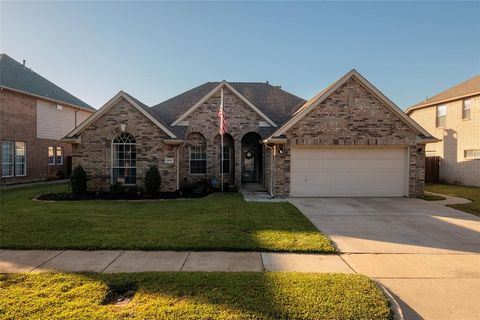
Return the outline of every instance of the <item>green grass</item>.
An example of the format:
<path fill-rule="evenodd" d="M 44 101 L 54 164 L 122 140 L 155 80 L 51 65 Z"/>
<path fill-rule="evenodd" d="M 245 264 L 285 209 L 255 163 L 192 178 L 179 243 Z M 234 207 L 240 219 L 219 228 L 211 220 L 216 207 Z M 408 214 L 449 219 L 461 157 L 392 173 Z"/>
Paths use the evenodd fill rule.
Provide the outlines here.
<path fill-rule="evenodd" d="M 419 197 L 422 199 L 428 201 L 436 201 L 443 200 L 447 199 L 445 197 L 431 194 L 423 194 L 425 195 Z"/>
<path fill-rule="evenodd" d="M 472 201 L 471 203 L 465 204 L 450 205 L 450 207 L 464 211 L 475 215 L 480 217 L 480 188 L 476 187 L 470 187 L 457 185 L 437 184 L 428 184 L 425 188 L 426 192 L 427 191 L 465 198 L 466 198 Z"/>
<path fill-rule="evenodd" d="M 392 319 L 389 303 L 373 281 L 362 275 L 329 274 L 269 273 L 137 273 L 133 274 L 38 274 L 0 275 L 0 319 L 380 319 Z M 111 290 L 122 293 L 128 291 L 133 297 L 129 303 L 122 306 L 104 303 L 111 294 Z"/>
<path fill-rule="evenodd" d="M 245 202 L 239 194 L 233 193 L 213 194 L 205 198 L 197 199 L 158 201 L 75 201 L 47 202 L 33 201 L 32 198 L 43 193 L 66 191 L 67 185 L 44 185 L 40 186 L 1 191 L 0 247 L 4 248 L 17 249 L 125 249 L 160 250 L 226 250 L 302 252 L 334 252 L 334 248 L 328 238 L 316 230 L 312 223 L 292 205 L 288 203 L 261 203 Z"/>

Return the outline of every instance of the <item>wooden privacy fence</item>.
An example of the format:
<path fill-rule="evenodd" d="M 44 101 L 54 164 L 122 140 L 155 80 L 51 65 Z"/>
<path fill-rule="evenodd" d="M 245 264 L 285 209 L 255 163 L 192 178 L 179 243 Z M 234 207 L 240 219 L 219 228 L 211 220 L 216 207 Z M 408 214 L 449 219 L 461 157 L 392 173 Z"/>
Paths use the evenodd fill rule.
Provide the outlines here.
<path fill-rule="evenodd" d="M 439 183 L 439 177 L 440 159 L 442 159 L 438 156 L 433 156 L 429 157 L 425 157 L 425 182 L 428 183 Z"/>

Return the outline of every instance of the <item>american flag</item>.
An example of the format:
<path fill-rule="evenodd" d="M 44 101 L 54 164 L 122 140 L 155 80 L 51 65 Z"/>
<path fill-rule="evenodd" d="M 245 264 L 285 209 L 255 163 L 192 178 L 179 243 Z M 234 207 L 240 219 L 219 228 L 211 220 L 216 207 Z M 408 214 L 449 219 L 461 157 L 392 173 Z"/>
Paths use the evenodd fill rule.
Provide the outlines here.
<path fill-rule="evenodd" d="M 220 122 L 220 128 L 219 132 L 222 136 L 223 135 L 226 133 L 227 129 L 227 122 L 226 122 L 224 109 L 223 102 L 223 88 L 221 91 L 221 101 L 220 108 L 218 114 Z"/>

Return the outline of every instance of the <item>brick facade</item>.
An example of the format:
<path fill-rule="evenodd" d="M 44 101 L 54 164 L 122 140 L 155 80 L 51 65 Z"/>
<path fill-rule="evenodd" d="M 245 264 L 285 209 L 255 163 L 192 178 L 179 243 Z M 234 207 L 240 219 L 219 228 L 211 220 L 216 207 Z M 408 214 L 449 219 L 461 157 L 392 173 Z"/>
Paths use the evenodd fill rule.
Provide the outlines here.
<path fill-rule="evenodd" d="M 288 196 L 290 192 L 290 172 L 291 148 L 298 145 L 319 146 L 403 146 L 409 148 L 409 195 L 413 197 L 423 194 L 424 178 L 424 145 L 416 145 L 416 138 L 418 133 L 410 127 L 387 107 L 384 103 L 365 88 L 355 78 L 351 78 L 286 132 L 287 142 L 284 147 L 283 154 L 276 153 L 275 158 L 275 183 L 274 188 L 276 194 Z"/>
<path fill-rule="evenodd" d="M 221 180 L 220 169 L 220 148 L 219 125 L 218 114 L 221 96 L 219 91 L 184 119 L 188 122 L 186 137 L 186 144 L 181 148 L 180 155 L 182 160 L 181 163 L 185 164 L 181 170 L 181 181 L 190 180 L 206 179 L 210 181 L 214 176 L 217 181 Z M 242 158 L 241 150 L 242 139 L 247 133 L 252 132 L 260 134 L 259 121 L 266 121 L 256 112 L 234 94 L 227 89 L 224 89 L 224 110 L 226 115 L 228 126 L 228 133 L 233 141 L 232 165 L 231 174 L 224 175 L 225 182 L 238 187 L 241 182 Z M 190 141 L 189 137 L 191 133 L 199 133 L 206 139 L 207 163 L 207 174 L 203 176 L 190 176 L 188 162 L 189 156 L 189 145 Z M 226 138 L 224 142 L 228 142 L 229 138 Z"/>
<path fill-rule="evenodd" d="M 137 185 L 143 188 L 143 181 L 146 169 L 153 164 L 158 166 L 161 176 L 161 191 L 169 192 L 177 190 L 176 146 L 165 144 L 163 140 L 170 137 L 126 100 L 122 98 L 112 108 L 91 124 L 81 133 L 81 143 L 73 146 L 73 166 L 82 165 L 88 176 L 88 190 L 108 190 L 112 182 L 112 141 L 114 137 L 121 133 L 121 125 L 125 125 L 125 131 L 133 135 L 136 140 L 136 167 Z M 165 158 L 174 158 L 173 164 L 165 164 Z"/>
<path fill-rule="evenodd" d="M 214 178 L 220 183 L 220 145 L 218 113 L 221 96 L 219 91 L 213 95 L 185 118 L 180 125 L 184 130 L 176 127 L 177 138 L 183 141 L 178 145 L 167 144 L 164 140 L 170 137 L 165 133 L 126 100 L 122 98 L 104 114 L 84 129 L 80 135 L 81 143 L 74 146 L 74 165 L 81 164 L 85 169 L 89 178 L 88 186 L 90 190 L 107 190 L 111 184 L 112 139 L 121 132 L 121 127 L 125 124 L 125 131 L 136 137 L 137 153 L 137 185 L 142 186 L 144 173 L 148 166 L 155 164 L 159 167 L 162 177 L 162 191 L 173 191 L 185 182 L 204 180 L 210 181 Z M 291 150 L 293 146 L 388 147 L 405 147 L 408 151 L 409 183 L 409 195 L 413 197 L 423 194 L 424 178 L 424 145 L 417 144 L 416 140 L 419 133 L 411 127 L 359 81 L 352 77 L 286 132 L 286 143 L 282 145 L 262 145 L 259 157 L 263 162 L 258 165 L 262 167 L 259 179 L 273 195 L 290 196 L 290 182 Z M 242 140 L 248 132 L 258 134 L 258 140 L 268 138 L 268 134 L 261 135 L 265 130 L 259 125 L 266 120 L 226 87 L 224 91 L 224 107 L 228 125 L 228 133 L 225 137 L 225 145 L 232 145 L 231 172 L 225 175 L 225 182 L 230 185 L 239 186 L 242 180 Z M 206 151 L 206 174 L 190 174 L 189 149 L 193 146 L 203 146 Z M 167 164 L 163 161 L 166 157 L 175 159 L 173 164 Z M 271 127 L 270 132 L 276 129 Z"/>
<path fill-rule="evenodd" d="M 0 93 L 0 141 L 22 141 L 26 143 L 26 175 L 22 176 L 1 178 L 1 185 L 42 181 L 55 178 L 56 174 L 60 171 L 67 172 L 67 157 L 71 156 L 71 144 L 59 140 L 45 139 L 40 139 L 36 137 L 37 127 L 37 98 L 32 96 L 1 88 Z M 64 151 L 64 165 L 48 165 L 48 146 L 62 147 Z M 2 160 L 0 156 L 0 171 Z"/>

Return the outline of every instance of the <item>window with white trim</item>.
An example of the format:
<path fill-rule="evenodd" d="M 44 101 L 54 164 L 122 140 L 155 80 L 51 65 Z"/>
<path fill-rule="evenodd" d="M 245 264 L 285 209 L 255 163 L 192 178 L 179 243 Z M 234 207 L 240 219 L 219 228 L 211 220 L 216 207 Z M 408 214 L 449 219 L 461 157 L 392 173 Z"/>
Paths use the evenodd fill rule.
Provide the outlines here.
<path fill-rule="evenodd" d="M 462 113 L 462 119 L 470 119 L 470 113 L 472 101 L 472 99 L 465 99 L 463 100 Z"/>
<path fill-rule="evenodd" d="M 59 165 L 63 165 L 63 148 L 61 147 L 56 147 L 56 153 L 55 151 L 56 157 L 56 164 Z"/>
<path fill-rule="evenodd" d="M 189 151 L 190 174 L 193 175 L 202 175 L 206 174 L 206 151 L 204 146 L 190 146 Z"/>
<path fill-rule="evenodd" d="M 480 159 L 480 149 L 472 149 L 470 150 L 465 150 L 464 153 L 465 158 L 478 159 Z"/>
<path fill-rule="evenodd" d="M 112 183 L 120 182 L 121 184 L 132 185 L 136 184 L 136 139 L 130 134 L 124 132 L 115 137 L 112 142 Z"/>
<path fill-rule="evenodd" d="M 26 174 L 26 143 L 22 141 L 2 141 L 2 177 L 25 176 Z"/>
<path fill-rule="evenodd" d="M 446 119 L 447 107 L 446 105 L 438 105 L 436 111 L 436 127 L 444 127 L 446 123 Z"/>
<path fill-rule="evenodd" d="M 2 177 L 13 177 L 14 175 L 14 141 L 2 141 Z"/>
<path fill-rule="evenodd" d="M 223 173 L 226 174 L 230 174 L 231 172 L 231 150 L 230 146 L 224 146 L 223 149 Z"/>
<path fill-rule="evenodd" d="M 15 141 L 15 175 L 18 176 L 25 176 L 26 174 L 26 143 L 24 142 L 19 141 Z"/>
<path fill-rule="evenodd" d="M 55 165 L 55 147 L 51 146 L 49 146 L 48 149 L 48 164 L 51 165 Z"/>

